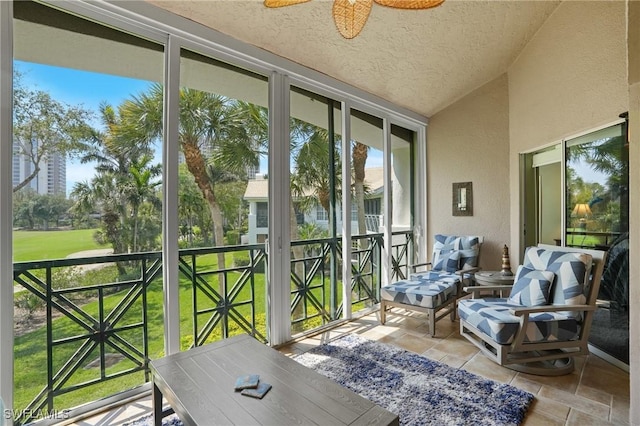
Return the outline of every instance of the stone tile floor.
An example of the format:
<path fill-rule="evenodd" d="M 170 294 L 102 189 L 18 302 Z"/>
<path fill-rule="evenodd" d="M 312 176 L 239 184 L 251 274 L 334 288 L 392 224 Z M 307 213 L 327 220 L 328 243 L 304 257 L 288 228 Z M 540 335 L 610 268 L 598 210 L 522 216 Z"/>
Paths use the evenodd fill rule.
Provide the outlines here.
<path fill-rule="evenodd" d="M 370 339 L 397 346 L 493 380 L 513 385 L 534 394 L 536 398 L 528 411 L 523 426 L 581 425 L 627 425 L 629 416 L 629 374 L 594 355 L 576 357 L 576 370 L 571 374 L 558 377 L 541 377 L 517 372 L 498 366 L 480 353 L 478 349 L 459 335 L 459 323 L 445 318 L 437 323 L 436 337 L 428 337 L 428 329 L 423 314 L 395 309 L 388 316 L 386 325 L 380 325 L 378 314 L 373 313 L 311 337 L 304 338 L 281 348 L 281 352 L 290 356 L 302 353 L 317 345 L 328 341 L 345 333 L 354 333 Z M 146 397 L 129 404 L 72 424 L 80 426 L 93 426 L 120 425 L 151 412 L 150 398 Z"/>

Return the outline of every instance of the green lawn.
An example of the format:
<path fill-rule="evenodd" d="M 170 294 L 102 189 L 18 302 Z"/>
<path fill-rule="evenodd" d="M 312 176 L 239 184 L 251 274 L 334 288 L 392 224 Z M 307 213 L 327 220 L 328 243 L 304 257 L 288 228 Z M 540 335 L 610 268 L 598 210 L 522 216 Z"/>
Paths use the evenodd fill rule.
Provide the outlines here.
<path fill-rule="evenodd" d="M 18 262 L 51 259 L 59 259 L 64 258 L 68 255 L 75 252 L 109 247 L 102 246 L 95 242 L 93 235 L 96 229 L 81 229 L 83 230 L 27 231 L 13 231 L 13 258 L 14 262 Z"/>

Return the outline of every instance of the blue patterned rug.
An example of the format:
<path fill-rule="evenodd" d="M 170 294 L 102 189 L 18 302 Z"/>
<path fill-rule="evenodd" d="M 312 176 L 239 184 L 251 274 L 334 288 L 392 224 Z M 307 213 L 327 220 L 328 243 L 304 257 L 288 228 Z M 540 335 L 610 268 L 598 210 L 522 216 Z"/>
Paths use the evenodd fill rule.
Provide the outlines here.
<path fill-rule="evenodd" d="M 534 395 L 507 384 L 502 384 L 392 346 L 368 340 L 356 335 L 345 335 L 333 341 L 315 348 L 295 358 L 300 363 L 332 379 L 391 412 L 399 413 L 400 425 L 518 425 L 523 421 L 526 411 L 533 399 Z"/>

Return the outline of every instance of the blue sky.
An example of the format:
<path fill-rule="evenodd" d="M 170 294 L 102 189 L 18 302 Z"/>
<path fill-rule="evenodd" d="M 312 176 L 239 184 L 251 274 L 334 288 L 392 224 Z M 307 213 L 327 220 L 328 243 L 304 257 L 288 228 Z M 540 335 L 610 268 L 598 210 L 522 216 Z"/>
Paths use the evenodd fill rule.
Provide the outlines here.
<path fill-rule="evenodd" d="M 91 124 L 97 128 L 101 128 L 100 121 L 97 115 L 98 108 L 101 102 L 107 102 L 115 107 L 131 95 L 141 93 L 150 86 L 151 82 L 123 77 L 26 62 L 16 60 L 14 64 L 16 71 L 23 73 L 22 82 L 24 86 L 32 89 L 41 90 L 50 94 L 53 99 L 66 104 L 83 106 L 87 109 L 95 112 L 94 120 Z M 69 194 L 76 182 L 90 180 L 94 173 L 94 164 L 81 164 L 71 160 L 67 160 L 67 194 Z"/>
<path fill-rule="evenodd" d="M 131 96 L 145 91 L 152 83 L 148 81 L 110 75 L 15 60 L 14 64 L 16 71 L 22 72 L 22 84 L 27 87 L 47 92 L 56 100 L 71 105 L 81 105 L 95 113 L 94 119 L 90 124 L 99 129 L 102 127 L 97 113 L 100 103 L 106 102 L 115 107 Z M 67 188 L 68 195 L 76 182 L 87 181 L 91 179 L 94 174 L 94 164 L 84 164 L 68 159 L 66 172 Z M 382 167 L 382 153 L 377 150 L 370 150 L 367 167 Z M 268 173 L 266 161 L 261 161 L 259 173 L 264 174 Z M 157 157 L 159 162 L 160 153 L 158 152 Z"/>

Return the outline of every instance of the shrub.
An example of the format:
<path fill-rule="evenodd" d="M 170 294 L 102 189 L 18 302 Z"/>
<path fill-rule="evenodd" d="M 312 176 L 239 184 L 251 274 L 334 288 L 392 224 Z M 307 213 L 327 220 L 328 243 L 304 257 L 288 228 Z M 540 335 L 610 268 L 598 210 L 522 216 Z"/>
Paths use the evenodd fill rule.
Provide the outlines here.
<path fill-rule="evenodd" d="M 14 304 L 17 308 L 25 311 L 27 320 L 31 319 L 36 311 L 44 308 L 45 302 L 40 298 L 36 295 L 27 290 L 23 290 L 17 294 L 14 300 Z"/>

